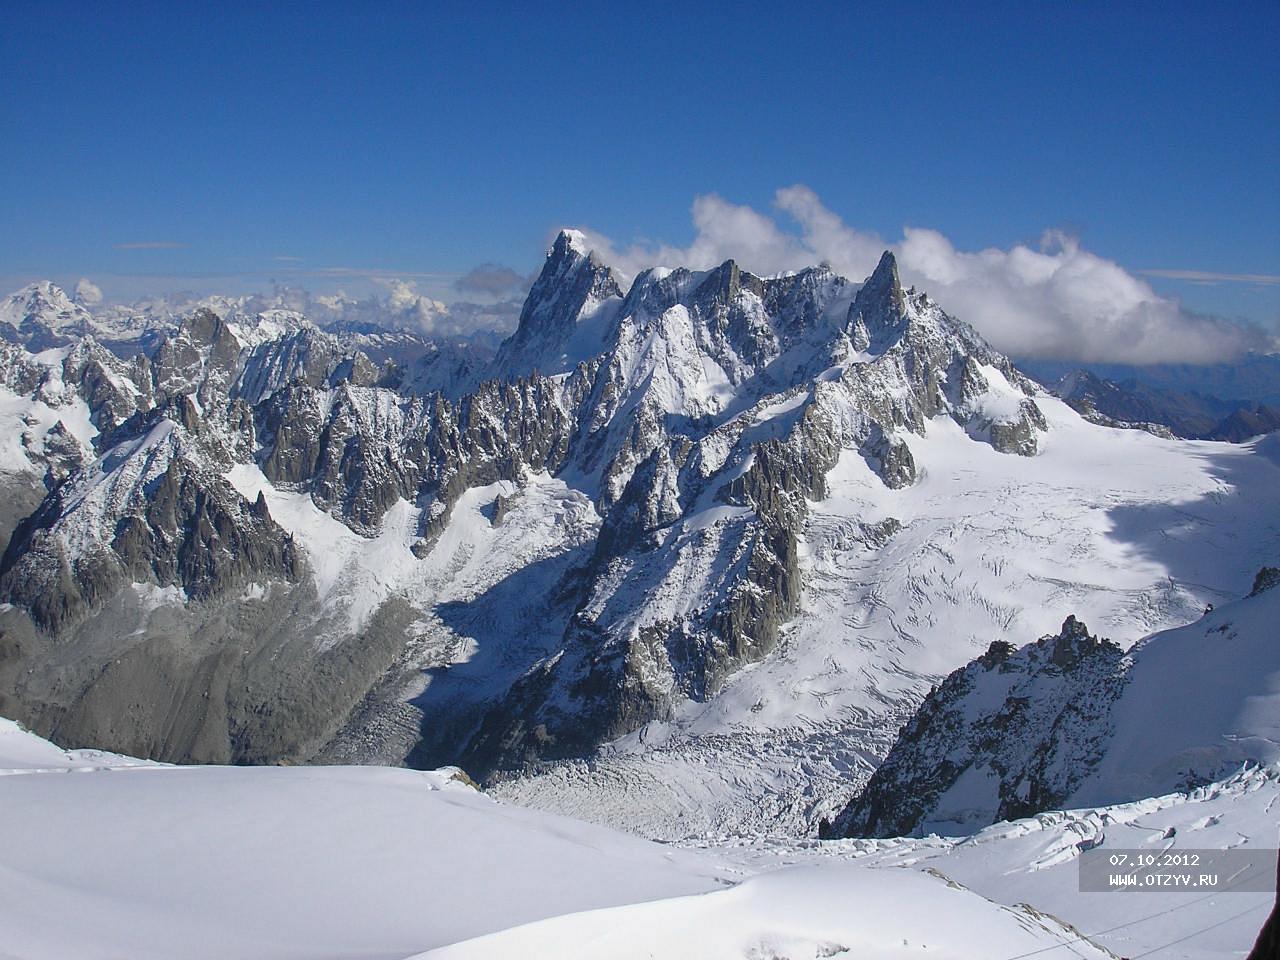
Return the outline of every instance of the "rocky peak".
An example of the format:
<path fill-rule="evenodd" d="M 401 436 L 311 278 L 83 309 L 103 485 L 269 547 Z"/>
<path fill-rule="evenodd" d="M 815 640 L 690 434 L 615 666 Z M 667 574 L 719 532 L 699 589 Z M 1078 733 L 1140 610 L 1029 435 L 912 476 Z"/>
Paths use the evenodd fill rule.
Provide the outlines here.
<path fill-rule="evenodd" d="M 993 640 L 987 650 L 977 661 L 988 670 L 998 667 L 1007 662 L 1017 649 L 1009 642 L 1004 640 Z"/>
<path fill-rule="evenodd" d="M 1073 615 L 1069 615 L 1064 621 L 1060 633 L 1060 637 L 1067 638 L 1085 638 L 1089 636 L 1087 625 L 1080 621 Z"/>
<path fill-rule="evenodd" d="M 891 251 L 885 251 L 876 268 L 858 291 L 849 308 L 847 322 L 851 337 L 857 349 L 870 349 L 878 354 L 901 337 L 907 326 L 907 296 L 902 289 L 895 257 Z"/>
<path fill-rule="evenodd" d="M 883 305 L 894 314 L 900 314 L 905 310 L 906 296 L 902 288 L 895 256 L 891 251 L 885 250 L 876 268 L 868 278 L 859 292 L 859 298 L 867 305 Z"/>
<path fill-rule="evenodd" d="M 1102 644 L 1110 642 L 1091 635 L 1086 625 L 1073 615 L 1069 615 L 1064 622 L 1060 632 L 1056 637 L 1048 638 L 1047 642 L 1051 650 L 1050 657 L 1051 662 L 1061 668 L 1069 668 L 1079 661 L 1082 657 L 1098 650 Z"/>
<path fill-rule="evenodd" d="M 234 332 L 219 314 L 208 308 L 200 308 L 183 319 L 177 331 L 161 340 L 151 357 L 151 371 L 156 395 L 171 395 L 179 393 L 195 393 L 205 399 L 210 399 L 210 391 L 221 393 L 227 388 L 234 374 L 241 349 L 241 345 Z"/>
<path fill-rule="evenodd" d="M 184 320 L 179 329 L 195 344 L 202 347 L 206 346 L 216 350 L 220 359 L 229 359 L 234 357 L 239 349 L 239 343 L 231 329 L 217 313 L 208 308 L 200 308 Z"/>
<path fill-rule="evenodd" d="M 300 382 L 315 388 L 348 380 L 364 385 L 371 385 L 378 380 L 379 371 L 364 354 L 348 347 L 332 335 L 308 324 L 279 337 L 261 342 L 247 350 L 232 388 L 232 394 L 256 405 L 286 384 Z"/>
<path fill-rule="evenodd" d="M 730 259 L 708 272 L 695 293 L 695 299 L 701 301 L 709 300 L 723 305 L 732 302 L 743 288 L 748 289 L 757 296 L 763 296 L 766 284 L 756 276 L 742 271 L 734 260 Z"/>
<path fill-rule="evenodd" d="M 595 252 L 587 250 L 584 238 L 576 231 L 564 230 L 556 239 L 522 309 L 516 335 L 522 330 L 531 332 L 539 326 L 571 324 L 580 310 L 592 299 L 599 300 L 622 296 L 622 291 L 611 269 L 601 261 Z"/>
<path fill-rule="evenodd" d="M 254 516 L 261 520 L 267 521 L 271 519 L 269 508 L 264 491 L 260 490 L 251 508 Z"/>
<path fill-rule="evenodd" d="M 577 231 L 564 230 L 557 236 L 538 277 L 531 288 L 522 309 L 516 332 L 502 344 L 495 362 L 498 375 L 507 378 L 538 369 L 557 367 L 580 323 L 597 312 L 608 301 L 621 300 L 622 291 L 614 272 L 601 261 L 595 252 L 588 250 L 584 236 Z"/>
<path fill-rule="evenodd" d="M 848 280 L 835 274 L 826 263 L 797 272 L 763 281 L 764 291 L 762 295 L 767 313 L 779 315 L 789 334 L 817 334 L 819 339 L 829 340 L 844 318 L 844 310 L 829 318 L 828 324 L 821 321 L 834 304 L 843 304 L 846 290 L 852 285 Z"/>
<path fill-rule="evenodd" d="M 1012 819 L 1059 806 L 1094 768 L 1109 737 L 1112 705 L 1125 689 L 1130 661 L 1116 644 L 1092 636 L 1083 622 L 1069 615 L 1060 632 L 1018 649 L 997 639 L 982 656 L 946 677 L 925 699 L 865 788 L 822 832 L 828 837 L 909 835 L 932 829 L 966 833 L 1000 819 Z M 974 783 L 990 784 L 986 793 L 975 790 Z"/>

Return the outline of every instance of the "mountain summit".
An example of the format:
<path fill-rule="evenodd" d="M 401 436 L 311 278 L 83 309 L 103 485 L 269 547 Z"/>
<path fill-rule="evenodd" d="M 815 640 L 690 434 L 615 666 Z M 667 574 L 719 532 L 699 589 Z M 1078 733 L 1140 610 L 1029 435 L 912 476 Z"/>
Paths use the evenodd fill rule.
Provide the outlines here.
<path fill-rule="evenodd" d="M 0 331 L 6 339 L 24 344 L 35 352 L 95 331 L 92 315 L 50 280 L 31 284 L 0 302 Z"/>
<path fill-rule="evenodd" d="M 594 252 L 589 251 L 584 235 L 577 231 L 563 230 L 558 235 L 524 303 L 516 331 L 500 348 L 494 367 L 500 375 L 510 378 L 538 370 L 544 373 L 562 372 L 603 350 L 605 329 L 609 316 L 622 297 L 622 291 L 612 270 L 601 262 Z"/>

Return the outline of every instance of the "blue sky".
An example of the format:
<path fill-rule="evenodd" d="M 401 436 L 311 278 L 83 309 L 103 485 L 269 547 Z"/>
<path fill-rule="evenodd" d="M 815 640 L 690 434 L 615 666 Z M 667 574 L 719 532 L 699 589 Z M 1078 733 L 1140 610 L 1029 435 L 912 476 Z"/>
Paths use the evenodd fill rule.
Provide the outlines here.
<path fill-rule="evenodd" d="M 1060 228 L 1195 311 L 1280 322 L 1280 285 L 1214 278 L 1218 275 L 1280 276 L 1280 61 L 1280 4 L 1009 4 L 439 5 L 390 3 L 217 5 L 200 14 L 165 5 L 44 3 L 11 7 L 0 40 L 0 123 L 7 132 L 0 162 L 0 278 L 92 276 L 108 293 L 181 283 L 194 287 L 262 286 L 275 274 L 319 286 L 381 270 L 418 278 L 424 289 L 445 289 L 451 277 L 487 260 L 530 272 L 557 225 L 585 225 L 625 245 L 637 240 L 683 246 L 695 236 L 689 205 L 706 193 L 771 214 L 776 189 L 803 183 L 850 226 L 897 241 L 905 225 L 937 229 L 960 251 L 1036 243 L 1047 228 Z M 1201 283 L 1139 273 L 1145 270 L 1200 272 Z"/>

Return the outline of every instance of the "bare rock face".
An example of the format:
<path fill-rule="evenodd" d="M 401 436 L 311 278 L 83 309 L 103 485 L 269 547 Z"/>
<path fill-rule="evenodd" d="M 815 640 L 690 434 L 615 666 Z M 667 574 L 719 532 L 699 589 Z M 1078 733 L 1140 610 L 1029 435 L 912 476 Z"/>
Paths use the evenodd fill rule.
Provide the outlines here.
<path fill-rule="evenodd" d="M 205 481 L 174 458 L 149 492 L 149 501 L 141 512 L 123 517 L 117 524 L 111 547 L 134 580 L 152 580 L 161 585 L 179 586 L 193 599 L 219 595 L 266 575 L 295 580 L 299 571 L 293 541 L 272 521 L 265 500 L 261 497 L 245 511 L 244 501 L 223 483 Z"/>

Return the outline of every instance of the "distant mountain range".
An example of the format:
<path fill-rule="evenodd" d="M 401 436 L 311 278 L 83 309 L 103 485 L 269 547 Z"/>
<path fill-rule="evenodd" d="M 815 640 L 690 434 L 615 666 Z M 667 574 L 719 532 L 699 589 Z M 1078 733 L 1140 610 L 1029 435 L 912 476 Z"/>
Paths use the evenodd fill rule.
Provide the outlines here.
<path fill-rule="evenodd" d="M 1167 428 L 1172 435 L 1192 439 L 1208 439 L 1235 442 L 1280 429 L 1280 356 L 1251 354 L 1232 364 L 1127 366 L 1119 365 L 1092 365 L 1085 369 L 1057 362 L 1023 361 L 1018 365 L 1079 411 L 1102 422 L 1145 424 Z"/>

